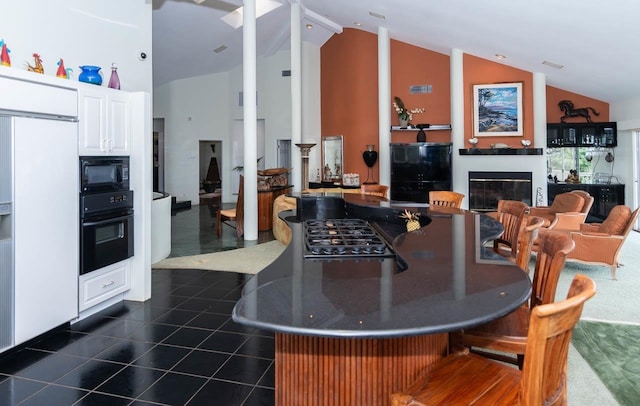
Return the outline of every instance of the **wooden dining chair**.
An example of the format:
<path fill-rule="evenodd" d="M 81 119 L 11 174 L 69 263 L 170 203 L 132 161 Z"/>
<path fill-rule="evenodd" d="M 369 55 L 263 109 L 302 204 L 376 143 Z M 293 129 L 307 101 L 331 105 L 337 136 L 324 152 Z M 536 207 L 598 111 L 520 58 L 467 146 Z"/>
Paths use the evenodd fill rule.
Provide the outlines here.
<path fill-rule="evenodd" d="M 458 208 L 460 207 L 465 196 L 461 193 L 450 191 L 429 191 L 429 206 L 444 206 Z"/>
<path fill-rule="evenodd" d="M 529 265 L 534 242 L 538 238 L 538 234 L 544 223 L 544 219 L 533 216 L 525 217 L 525 224 L 520 233 L 520 236 L 518 240 L 517 254 L 515 260 L 516 265 L 528 274 L 529 274 Z"/>
<path fill-rule="evenodd" d="M 452 346 L 461 348 L 470 347 L 471 351 L 487 357 L 514 364 L 522 367 L 523 357 L 527 343 L 527 333 L 530 327 L 529 322 L 531 313 L 537 305 L 552 303 L 555 299 L 557 286 L 560 274 L 565 264 L 566 258 L 573 248 L 574 244 L 570 237 L 563 233 L 550 230 L 540 234 L 539 240 L 539 246 L 532 283 L 532 291 L 528 306 L 522 306 L 511 313 L 494 321 L 464 331 L 451 333 L 450 339 Z"/>
<path fill-rule="evenodd" d="M 498 203 L 498 208 L 495 218 L 504 226 L 504 231 L 502 235 L 493 241 L 493 250 L 498 254 L 505 257 L 516 264 L 528 273 L 530 258 L 533 242 L 537 237 L 539 228 L 544 224 L 543 218 L 527 216 L 529 207 L 525 202 L 510 200 L 500 200 Z"/>
<path fill-rule="evenodd" d="M 566 299 L 559 302 L 537 306 L 531 313 L 525 351 L 526 356 L 522 370 L 464 351 L 458 352 L 448 356 L 422 375 L 406 389 L 391 396 L 391 406 L 412 405 L 519 405 L 530 406 L 567 404 L 567 365 L 569 346 L 574 328 L 580 317 L 585 302 L 595 295 L 596 290 L 595 283 L 584 275 L 578 274 L 573 279 Z"/>
<path fill-rule="evenodd" d="M 386 198 L 389 187 L 385 185 L 373 184 L 362 184 L 360 188 L 362 194 L 379 196 L 380 197 Z"/>
<path fill-rule="evenodd" d="M 217 236 L 221 236 L 222 232 L 222 223 L 235 227 L 237 236 L 239 238 L 243 236 L 243 223 L 244 201 L 244 179 L 243 175 L 240 175 L 238 196 L 235 208 L 229 209 L 218 209 L 216 218 L 217 220 Z M 234 225 L 230 224 L 233 220 Z"/>
<path fill-rule="evenodd" d="M 493 241 L 493 251 L 500 255 L 510 259 L 514 262 L 517 254 L 517 245 L 521 231 L 524 227 L 526 221 L 525 219 L 529 208 L 527 204 L 521 201 L 509 200 L 499 200 L 495 219 L 502 224 L 504 230 L 501 236 Z"/>

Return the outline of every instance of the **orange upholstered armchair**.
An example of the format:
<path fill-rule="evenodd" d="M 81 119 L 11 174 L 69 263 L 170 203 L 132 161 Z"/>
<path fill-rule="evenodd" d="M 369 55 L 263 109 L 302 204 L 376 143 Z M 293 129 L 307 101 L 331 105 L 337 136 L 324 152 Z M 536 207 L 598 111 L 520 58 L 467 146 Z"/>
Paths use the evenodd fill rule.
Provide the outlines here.
<path fill-rule="evenodd" d="M 589 199 L 585 197 L 586 192 L 578 193 L 574 191 L 559 194 L 555 197 L 551 206 L 544 206 L 530 207 L 529 215 L 540 217 L 544 219 L 543 227 L 551 229 L 569 229 L 578 230 L 581 224 L 585 222 L 587 214 L 593 203 L 593 196 Z"/>
<path fill-rule="evenodd" d="M 618 205 L 613 208 L 603 223 L 592 223 L 582 224 L 579 231 L 569 230 L 555 230 L 569 233 L 575 243 L 575 248 L 567 257 L 567 261 L 581 262 L 581 263 L 606 265 L 610 267 L 612 280 L 616 280 L 616 269 L 620 265 L 618 258 L 622 247 L 638 216 L 639 208 L 632 212 L 628 206 L 622 205 Z"/>

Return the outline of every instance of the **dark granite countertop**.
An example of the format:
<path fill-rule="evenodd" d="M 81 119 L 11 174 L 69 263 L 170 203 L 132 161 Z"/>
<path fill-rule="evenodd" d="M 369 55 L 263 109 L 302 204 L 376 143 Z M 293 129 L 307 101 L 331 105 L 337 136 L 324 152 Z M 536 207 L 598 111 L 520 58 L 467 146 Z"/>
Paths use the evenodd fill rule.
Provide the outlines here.
<path fill-rule="evenodd" d="M 303 226 L 300 215 L 296 216 L 291 212 L 282 215 L 292 229 L 292 240 L 281 256 L 250 280 L 233 311 L 233 319 L 242 324 L 283 333 L 336 337 L 360 337 L 383 338 L 447 332 L 474 326 L 508 314 L 526 301 L 531 289 L 528 276 L 509 262 L 492 254 L 483 244 L 503 232 L 501 225 L 485 215 L 456 209 L 437 211 L 423 207 L 412 209 L 422 213 L 426 226 L 415 232 L 404 233 L 404 223 L 397 217 L 406 207 L 392 207 L 387 200 L 372 196 L 346 195 L 339 197 L 328 197 L 341 202 L 346 217 L 363 218 L 372 223 L 389 242 L 396 254 L 396 258 L 312 259 L 304 258 Z"/>

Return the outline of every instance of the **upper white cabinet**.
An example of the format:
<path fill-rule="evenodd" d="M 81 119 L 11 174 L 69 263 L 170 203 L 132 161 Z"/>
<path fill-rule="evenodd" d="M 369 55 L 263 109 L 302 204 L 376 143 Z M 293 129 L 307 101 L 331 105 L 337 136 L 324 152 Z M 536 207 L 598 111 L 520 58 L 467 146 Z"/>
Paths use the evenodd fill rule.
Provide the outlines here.
<path fill-rule="evenodd" d="M 80 124 L 79 139 L 79 155 L 130 155 L 130 111 L 129 94 L 107 88 L 83 86 L 78 92 L 78 119 Z"/>

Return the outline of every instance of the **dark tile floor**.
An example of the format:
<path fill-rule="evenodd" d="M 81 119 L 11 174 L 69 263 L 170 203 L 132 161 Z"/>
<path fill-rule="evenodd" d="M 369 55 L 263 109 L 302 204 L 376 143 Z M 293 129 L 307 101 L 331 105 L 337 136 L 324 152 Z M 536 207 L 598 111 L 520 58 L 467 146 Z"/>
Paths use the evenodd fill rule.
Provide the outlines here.
<path fill-rule="evenodd" d="M 271 230 L 259 232 L 257 241 L 247 241 L 237 238 L 235 229 L 223 224 L 221 237 L 216 236 L 216 219 L 215 210 L 211 206 L 199 205 L 187 210 L 174 212 L 171 219 L 172 235 L 172 247 L 170 257 L 176 257 L 201 254 L 246 247 L 270 241 L 274 238 Z M 235 204 L 223 204 L 223 208 L 232 208 Z"/>
<path fill-rule="evenodd" d="M 272 333 L 242 326 L 233 322 L 230 315 L 243 286 L 251 275 L 211 271 L 189 270 L 154 270 L 152 278 L 152 298 L 145 302 L 122 302 L 64 329 L 59 330 L 19 350 L 0 356 L 0 405 L 166 405 L 274 405 L 274 338 Z M 228 226 L 220 239 L 215 238 L 215 217 L 210 217 L 207 207 L 197 207 L 178 213 L 172 218 L 173 238 L 183 243 L 192 242 L 194 253 L 211 252 L 227 249 L 234 243 L 243 246 L 244 242 L 235 238 L 234 230 Z M 201 234 L 212 234 L 214 238 L 203 239 Z M 273 238 L 270 233 L 261 237 L 267 241 Z"/>

